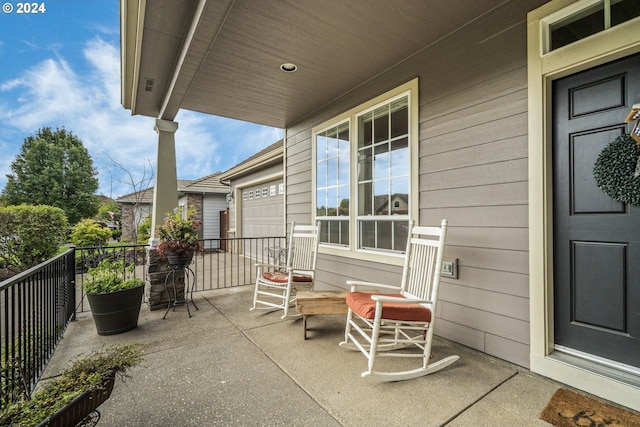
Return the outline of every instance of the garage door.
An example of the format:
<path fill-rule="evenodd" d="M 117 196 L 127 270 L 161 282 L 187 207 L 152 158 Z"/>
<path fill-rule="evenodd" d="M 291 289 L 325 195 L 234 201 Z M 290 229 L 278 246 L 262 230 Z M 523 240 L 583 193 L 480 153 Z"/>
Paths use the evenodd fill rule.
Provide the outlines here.
<path fill-rule="evenodd" d="M 266 237 L 283 236 L 285 233 L 283 224 L 284 220 L 284 191 L 282 179 L 271 181 L 249 187 L 243 188 L 242 192 L 241 209 L 242 237 Z"/>

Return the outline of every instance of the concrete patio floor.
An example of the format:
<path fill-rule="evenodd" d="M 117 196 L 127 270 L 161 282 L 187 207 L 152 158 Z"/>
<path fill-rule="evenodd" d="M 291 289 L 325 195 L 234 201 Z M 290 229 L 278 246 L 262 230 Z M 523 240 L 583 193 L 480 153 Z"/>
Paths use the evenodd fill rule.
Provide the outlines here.
<path fill-rule="evenodd" d="M 99 409 L 102 415 L 99 426 L 279 426 L 523 426 L 550 425 L 537 418 L 553 394 L 561 385 L 514 365 L 442 339 L 436 341 L 433 352 L 436 359 L 457 353 L 461 359 L 448 368 L 426 377 L 397 383 L 380 383 L 359 377 L 366 366 L 366 359 L 359 353 L 337 347 L 343 336 L 344 316 L 314 316 L 308 318 L 309 340 L 303 340 L 302 320 L 281 321 L 278 313 L 250 312 L 253 288 L 247 286 L 197 293 L 194 299 L 200 310 L 192 310 L 193 318 L 188 317 L 185 307 L 179 307 L 163 320 L 164 310 L 149 311 L 145 303 L 142 308 L 138 328 L 127 333 L 111 336 L 98 336 L 90 313 L 82 313 L 72 322 L 45 373 L 45 378 L 55 375 L 77 356 L 112 344 L 140 342 L 145 344 L 145 363 L 131 371 L 131 378 L 125 382 L 117 381 L 112 395 Z"/>

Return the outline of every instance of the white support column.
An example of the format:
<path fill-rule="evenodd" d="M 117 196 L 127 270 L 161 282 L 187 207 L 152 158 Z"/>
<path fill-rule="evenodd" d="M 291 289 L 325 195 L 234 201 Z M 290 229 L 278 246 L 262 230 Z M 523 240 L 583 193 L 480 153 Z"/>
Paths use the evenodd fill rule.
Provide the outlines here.
<path fill-rule="evenodd" d="M 154 130 L 158 133 L 158 145 L 157 154 L 156 175 L 153 196 L 151 237 L 149 242 L 152 247 L 157 245 L 158 240 L 155 236 L 155 231 L 156 225 L 161 223 L 166 213 L 170 212 L 178 206 L 177 181 L 175 143 L 175 133 L 178 128 L 178 122 L 156 119 Z"/>

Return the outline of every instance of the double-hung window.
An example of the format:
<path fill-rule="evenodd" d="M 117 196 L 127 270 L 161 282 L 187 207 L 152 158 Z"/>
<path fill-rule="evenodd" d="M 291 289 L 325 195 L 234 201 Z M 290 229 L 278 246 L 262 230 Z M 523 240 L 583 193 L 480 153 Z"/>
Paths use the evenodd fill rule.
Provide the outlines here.
<path fill-rule="evenodd" d="M 417 191 L 411 187 L 417 188 L 417 83 L 416 79 L 313 129 L 315 220 L 322 222 L 321 247 L 325 252 L 341 250 L 359 257 L 399 254 L 405 250 L 409 220 L 417 218 Z"/>
<path fill-rule="evenodd" d="M 316 154 L 316 218 L 322 222 L 321 231 L 321 242 L 334 245 L 349 246 L 349 213 L 350 191 L 350 155 L 349 122 L 343 122 L 329 128 L 317 134 L 315 138 Z"/>

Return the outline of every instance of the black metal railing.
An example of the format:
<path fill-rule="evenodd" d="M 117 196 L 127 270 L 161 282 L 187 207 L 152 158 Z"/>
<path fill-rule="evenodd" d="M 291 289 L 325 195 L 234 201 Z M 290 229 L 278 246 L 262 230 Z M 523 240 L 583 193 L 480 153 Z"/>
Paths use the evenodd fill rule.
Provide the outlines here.
<path fill-rule="evenodd" d="M 41 264 L 0 283 L 0 405 L 4 406 L 24 394 L 29 396 L 35 387 L 70 321 L 75 319 L 76 312 L 87 311 L 82 284 L 89 269 L 105 259 L 117 260 L 124 259 L 126 265 L 135 264 L 135 275 L 147 279 L 147 245 L 122 245 L 110 247 L 94 247 L 70 248 L 61 254 Z M 253 284 L 255 280 L 255 263 L 283 264 L 286 259 L 286 237 L 269 237 L 208 239 L 200 241 L 203 249 L 194 259 L 195 291 L 201 291 Z"/>
<path fill-rule="evenodd" d="M 69 322 L 75 318 L 75 252 L 72 248 L 59 255 L 0 283 L 0 339 L 1 343 L 0 364 L 0 405 L 4 406 L 22 395 L 30 395 L 51 357 Z"/>
<path fill-rule="evenodd" d="M 266 237 L 206 239 L 200 241 L 202 250 L 195 256 L 191 267 L 194 272 L 195 280 L 194 292 L 200 291 L 233 287 L 251 284 L 255 283 L 256 263 L 282 264 L 286 263 L 286 237 L 282 236 Z M 104 259 L 125 259 L 125 266 L 135 262 L 136 267 L 135 274 L 145 280 L 147 276 L 147 253 L 148 245 L 121 245 L 123 246 L 85 247 L 76 249 L 76 296 L 78 303 L 76 308 L 78 312 L 90 311 L 82 288 L 88 269 L 95 266 Z"/>
<path fill-rule="evenodd" d="M 201 241 L 202 251 L 194 257 L 194 261 L 191 267 L 195 274 L 195 291 L 201 291 L 247 285 L 255 283 L 256 263 L 283 264 L 286 260 L 286 254 L 282 257 L 285 252 L 286 244 L 286 237 L 282 236 L 272 237 L 227 238 L 217 239 L 205 239 Z"/>
<path fill-rule="evenodd" d="M 136 265 L 133 273 L 135 277 L 140 277 L 145 281 L 147 274 L 147 253 L 148 245 L 136 244 L 124 244 L 115 246 L 82 247 L 76 248 L 75 266 L 76 268 L 76 296 L 78 303 L 76 308 L 78 312 L 90 311 L 83 290 L 83 284 L 89 269 L 97 266 L 101 261 L 106 260 L 117 261 L 124 260 L 123 267 L 126 268 L 131 265 Z"/>

